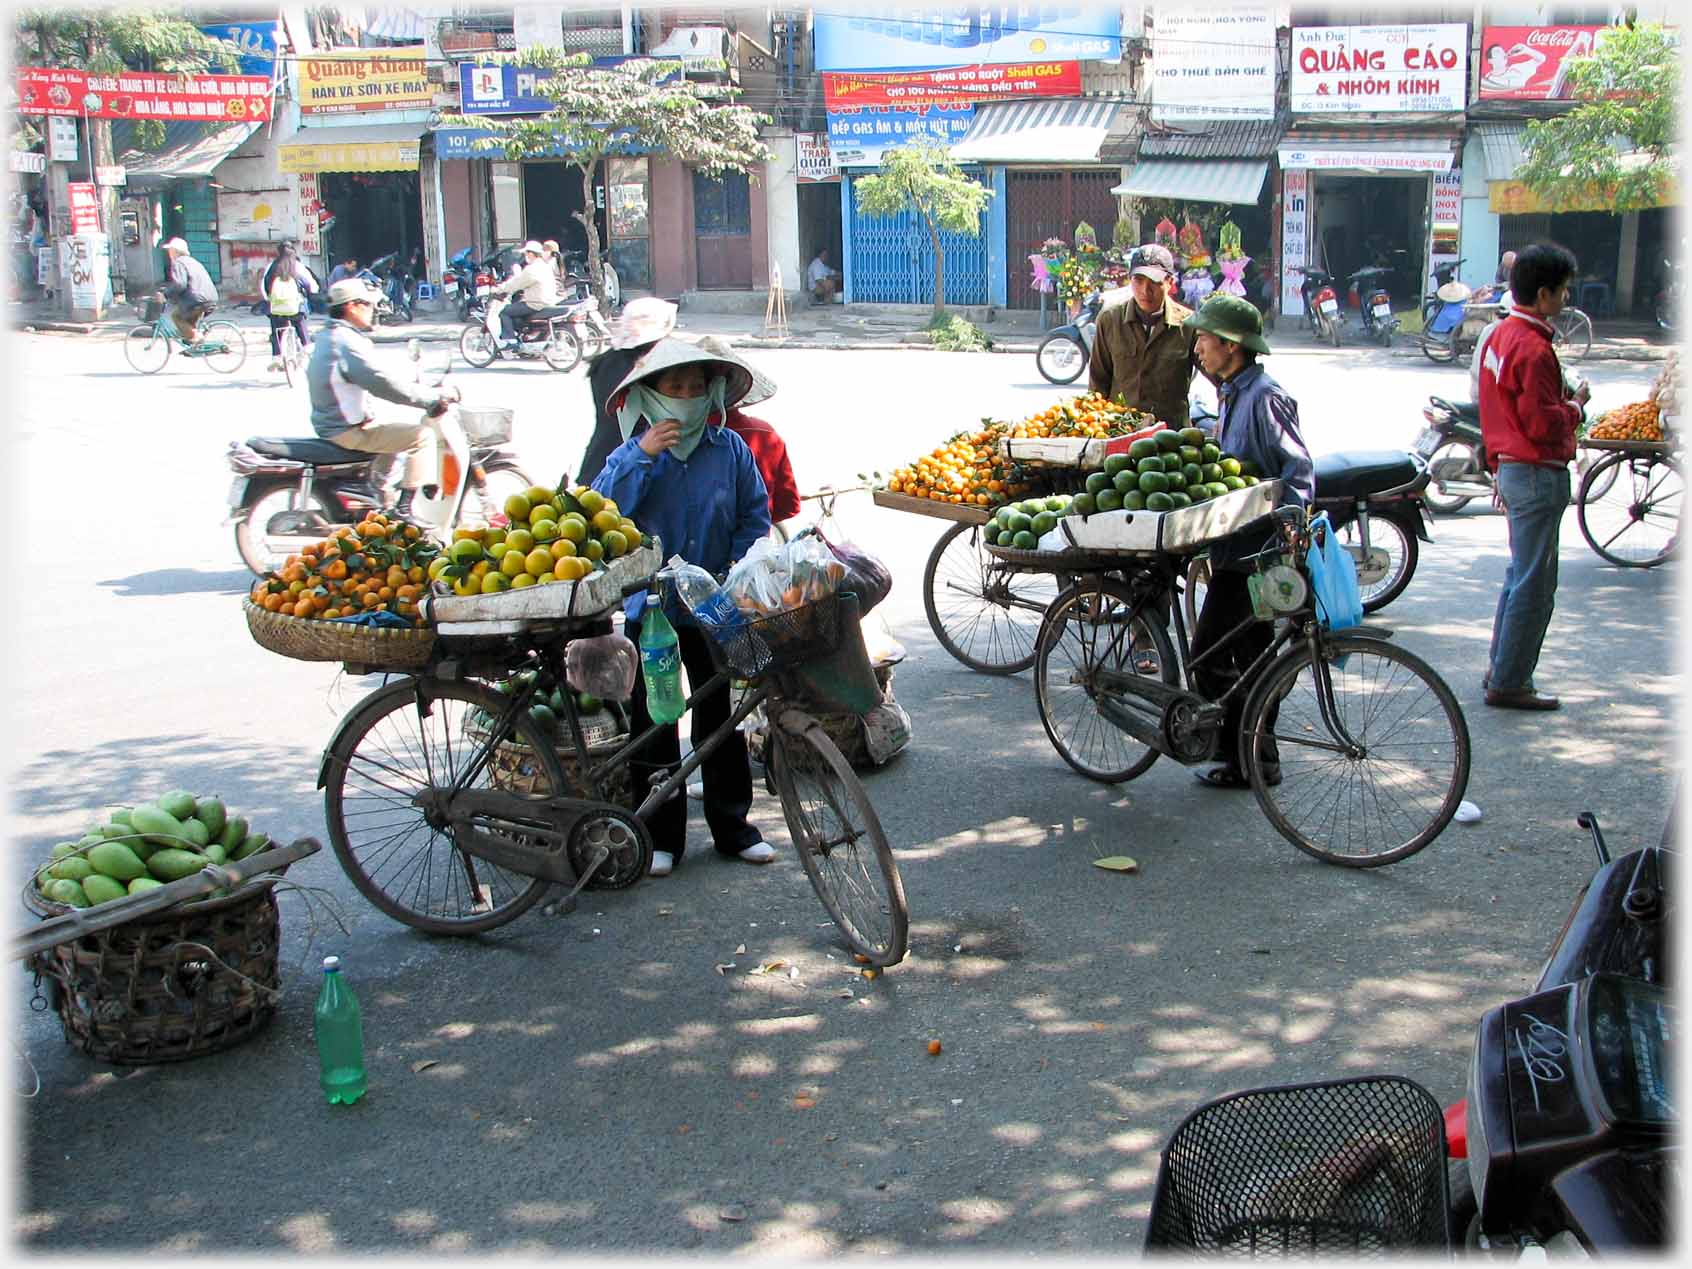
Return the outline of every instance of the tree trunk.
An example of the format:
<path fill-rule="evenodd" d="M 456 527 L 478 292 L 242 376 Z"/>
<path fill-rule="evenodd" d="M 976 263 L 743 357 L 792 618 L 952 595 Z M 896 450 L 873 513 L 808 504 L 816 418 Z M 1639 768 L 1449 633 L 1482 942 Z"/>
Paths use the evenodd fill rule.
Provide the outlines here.
<path fill-rule="evenodd" d="M 599 259 L 600 252 L 592 185 L 592 177 L 596 162 L 592 164 L 575 164 L 581 177 L 584 210 L 573 214 L 584 226 L 587 243 L 587 267 L 592 293 L 600 313 L 604 315 L 609 313 L 609 305 L 606 298 L 603 275 Z"/>
<path fill-rule="evenodd" d="M 932 317 L 937 320 L 943 316 L 945 311 L 944 292 L 944 259 L 938 227 L 932 217 L 925 217 L 934 255 L 934 292 Z"/>

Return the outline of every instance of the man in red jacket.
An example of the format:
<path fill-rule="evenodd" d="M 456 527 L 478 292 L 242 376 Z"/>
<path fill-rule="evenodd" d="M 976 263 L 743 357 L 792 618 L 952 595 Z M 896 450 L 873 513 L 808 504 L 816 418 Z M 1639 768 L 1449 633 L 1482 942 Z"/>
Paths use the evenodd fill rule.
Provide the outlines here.
<path fill-rule="evenodd" d="M 1482 353 L 1478 399 L 1484 443 L 1509 528 L 1510 558 L 1496 610 L 1485 687 L 1485 704 L 1504 709 L 1555 710 L 1560 701 L 1535 689 L 1533 675 L 1553 610 L 1558 577 L 1559 528 L 1571 495 L 1568 464 L 1575 456 L 1575 432 L 1590 392 L 1584 384 L 1572 399 L 1566 391 L 1561 367 L 1553 347 L 1551 321 L 1564 309 L 1577 262 L 1570 252 L 1553 244 L 1535 244 L 1518 253 L 1509 278 L 1514 308 L 1491 335 Z"/>

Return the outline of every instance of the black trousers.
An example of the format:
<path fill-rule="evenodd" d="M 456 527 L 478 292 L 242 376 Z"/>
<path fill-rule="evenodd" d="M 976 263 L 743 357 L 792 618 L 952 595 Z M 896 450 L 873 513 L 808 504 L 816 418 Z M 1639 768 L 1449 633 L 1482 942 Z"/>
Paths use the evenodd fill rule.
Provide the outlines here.
<path fill-rule="evenodd" d="M 1223 568 L 1212 574 L 1191 642 L 1191 653 L 1195 658 L 1222 641 L 1242 621 L 1253 613 L 1246 572 Z M 1221 696 L 1273 641 L 1273 623 L 1258 621 L 1248 627 L 1211 658 L 1196 666 L 1192 679 L 1199 692 L 1213 701 Z M 1252 691 L 1249 685 L 1229 699 L 1219 737 L 1216 759 L 1235 769 L 1241 769 L 1242 757 L 1240 739 L 1245 703 Z M 1259 753 L 1264 761 L 1279 762 L 1278 748 L 1272 738 L 1260 742 Z M 1265 721 L 1272 728 L 1278 714 L 1278 707 L 1271 706 Z"/>
<path fill-rule="evenodd" d="M 762 840 L 761 833 L 747 822 L 753 795 L 752 777 L 743 735 L 737 729 L 702 765 L 704 815 L 717 852 L 731 857 Z M 675 767 L 680 761 L 679 728 L 671 723 L 637 751 L 630 764 L 639 800 L 651 790 L 650 775 Z M 656 849 L 670 852 L 679 863 L 686 846 L 687 798 L 681 788 L 646 820 Z M 720 688 L 695 702 L 692 709 L 692 741 L 697 748 L 729 718 L 733 708 L 727 681 Z M 695 627 L 677 627 L 680 650 L 690 686 L 704 685 L 715 673 L 705 635 Z M 631 707 L 631 725 L 637 734 L 651 725 L 643 676 L 637 676 Z M 640 626 L 630 622 L 624 634 L 638 645 Z"/>
<path fill-rule="evenodd" d="M 503 337 L 507 339 L 516 339 L 519 320 L 541 310 L 521 299 L 508 304 L 501 310 L 499 318 Z"/>
<path fill-rule="evenodd" d="M 305 315 L 303 311 L 299 314 L 288 316 L 269 315 L 271 352 L 273 357 L 280 357 L 281 333 L 287 326 L 292 325 L 303 349 L 307 348 L 309 343 L 307 335 Z"/>

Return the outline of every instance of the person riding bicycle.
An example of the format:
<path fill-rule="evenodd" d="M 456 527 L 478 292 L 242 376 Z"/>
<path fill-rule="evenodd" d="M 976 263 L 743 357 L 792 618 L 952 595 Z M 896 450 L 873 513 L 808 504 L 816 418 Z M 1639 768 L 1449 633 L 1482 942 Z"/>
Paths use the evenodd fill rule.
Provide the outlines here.
<path fill-rule="evenodd" d="M 180 238 L 172 238 L 163 245 L 169 262 L 167 280 L 160 288 L 159 295 L 173 303 L 173 320 L 184 342 L 191 345 L 199 341 L 198 325 L 200 320 L 214 309 L 219 297 L 216 287 L 205 267 L 192 257 L 185 241 Z"/>
<path fill-rule="evenodd" d="M 284 240 L 279 244 L 276 256 L 266 270 L 261 280 L 261 292 L 265 297 L 268 309 L 272 360 L 268 367 L 271 372 L 282 369 L 281 333 L 287 327 L 293 325 L 302 350 L 308 345 L 305 315 L 307 304 L 306 296 L 317 292 L 316 282 L 297 254 L 297 249 L 291 240 Z"/>
<path fill-rule="evenodd" d="M 1256 361 L 1272 350 L 1263 336 L 1261 314 L 1249 300 L 1216 292 L 1182 323 L 1194 336 L 1194 352 L 1204 373 L 1217 383 L 1220 412 L 1216 441 L 1223 451 L 1255 464 L 1261 479 L 1282 481 L 1279 506 L 1309 506 L 1314 496 L 1313 461 L 1300 433 L 1297 403 Z M 1259 526 L 1213 542 L 1209 547 L 1211 578 L 1191 642 L 1194 687 L 1210 700 L 1219 699 L 1273 642 L 1273 624 L 1257 621 L 1236 634 L 1232 633 L 1254 613 L 1247 580 L 1254 568 L 1253 557 L 1269 543 Z M 1249 788 L 1242 766 L 1240 732 L 1247 691 L 1239 691 L 1229 700 L 1218 737 L 1218 765 L 1194 774 L 1209 788 Z M 1272 739 L 1260 747 L 1264 778 L 1270 786 L 1281 783 L 1279 755 Z M 1201 660 L 1205 651 L 1224 643 L 1209 662 Z"/>
<path fill-rule="evenodd" d="M 493 295 L 502 296 L 518 292 L 519 298 L 505 306 L 500 313 L 502 345 L 509 349 L 517 346 L 518 320 L 555 305 L 558 301 L 558 276 L 554 265 L 548 260 L 540 243 L 530 240 L 523 245 L 524 265 L 508 279 L 493 288 Z"/>
<path fill-rule="evenodd" d="M 379 422 L 370 411 L 371 396 L 425 411 L 430 418 L 442 414 L 457 397 L 431 391 L 388 374 L 374 363 L 374 346 L 367 333 L 373 327 L 378 292 L 356 277 L 332 284 L 327 297 L 330 323 L 314 344 L 306 372 L 312 425 L 318 436 L 341 447 L 374 456 L 372 478 L 384 503 L 403 517 L 409 514 L 415 491 L 428 481 L 434 470 L 433 432 L 421 423 Z M 404 459 L 397 498 L 392 498 L 394 471 Z"/>
<path fill-rule="evenodd" d="M 725 414 L 751 391 L 755 376 L 733 353 L 711 353 L 683 340 L 665 338 L 654 344 L 621 381 L 609 404 L 625 441 L 610 454 L 592 486 L 683 559 L 720 576 L 770 530 L 768 494 L 747 443 L 724 424 Z M 748 819 L 753 791 L 744 737 L 734 728 L 703 764 L 703 809 L 718 854 L 756 864 L 769 863 L 775 853 Z M 666 801 L 648 820 L 655 848 L 649 875 L 666 876 L 685 853 L 687 799 L 679 795 Z M 715 675 L 710 647 L 694 616 L 666 594 L 665 612 L 676 630 L 682 662 L 695 691 Z M 650 776 L 679 762 L 679 735 L 673 723 L 644 745 L 629 765 L 637 788 L 647 788 Z M 726 680 L 717 690 L 692 702 L 692 741 L 697 750 L 726 723 L 732 712 Z M 652 726 L 643 683 L 638 677 L 629 710 L 635 735 Z M 625 606 L 625 636 L 638 644 L 645 595 L 636 593 Z"/>

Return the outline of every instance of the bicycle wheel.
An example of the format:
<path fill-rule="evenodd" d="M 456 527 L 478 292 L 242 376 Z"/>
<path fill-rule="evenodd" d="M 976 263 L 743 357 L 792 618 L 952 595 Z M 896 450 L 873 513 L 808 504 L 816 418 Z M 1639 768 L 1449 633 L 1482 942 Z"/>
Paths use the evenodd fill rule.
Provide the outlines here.
<path fill-rule="evenodd" d="M 1447 364 L 1456 358 L 1455 330 L 1441 335 L 1425 328 L 1420 335 L 1420 348 L 1430 360 L 1440 364 Z"/>
<path fill-rule="evenodd" d="M 1581 360 L 1590 352 L 1593 335 L 1593 326 L 1590 318 L 1583 310 L 1571 306 L 1565 308 L 1552 320 L 1553 330 L 1553 344 L 1560 358 L 1571 360 Z"/>
<path fill-rule="evenodd" d="M 1677 460 L 1666 455 L 1640 456 L 1617 450 L 1588 470 L 1577 497 L 1577 517 L 1583 535 L 1600 558 L 1621 567 L 1653 567 L 1666 561 L 1678 548 L 1683 508 L 1683 477 Z"/>
<path fill-rule="evenodd" d="M 1319 701 L 1317 677 L 1308 644 L 1293 647 L 1266 670 L 1247 701 L 1242 718 L 1240 758 L 1261 809 L 1278 832 L 1303 851 L 1327 863 L 1360 868 L 1391 864 L 1420 850 L 1447 826 L 1462 799 L 1470 772 L 1470 737 L 1461 708 L 1447 685 L 1420 658 L 1389 642 L 1352 633 L 1324 637 L 1324 663 L 1332 690 L 1333 715 L 1356 744 L 1349 750 L 1333 735 Z M 1282 781 L 1270 787 L 1264 775 L 1264 745 L 1277 750 Z"/>
<path fill-rule="evenodd" d="M 1371 613 L 1387 605 L 1400 595 L 1410 582 L 1419 559 L 1419 543 L 1415 535 L 1394 519 L 1381 515 L 1372 515 L 1369 521 L 1370 546 L 1367 558 L 1363 554 L 1360 528 L 1356 521 L 1350 522 L 1338 531 L 1340 543 L 1352 556 L 1357 568 L 1358 581 L 1363 610 Z"/>
<path fill-rule="evenodd" d="M 137 325 L 126 334 L 124 345 L 125 356 L 132 368 L 143 374 L 152 374 L 162 370 L 170 357 L 172 340 L 167 336 L 157 333 L 155 325 Z"/>
<path fill-rule="evenodd" d="M 303 359 L 298 336 L 291 324 L 285 327 L 280 338 L 280 359 L 287 384 L 290 388 L 294 386 L 297 372 Z"/>
<path fill-rule="evenodd" d="M 897 865 L 869 797 L 844 757 L 815 720 L 797 710 L 784 710 L 770 729 L 771 771 L 799 859 L 817 895 L 853 951 L 879 968 L 902 961 L 907 950 L 908 910 Z"/>
<path fill-rule="evenodd" d="M 355 708 L 332 743 L 325 761 L 325 812 L 331 843 L 341 866 L 361 893 L 388 916 L 431 934 L 471 934 L 493 929 L 518 917 L 540 899 L 551 883 L 512 872 L 458 850 L 448 827 L 433 821 L 418 803 L 419 795 L 460 780 L 480 746 L 480 735 L 511 699 L 479 684 L 406 678 L 379 690 Z M 528 793 L 542 799 L 566 792 L 553 742 L 524 713 L 515 720 L 515 736 L 502 748 L 504 760 L 484 765 L 470 786 Z"/>
<path fill-rule="evenodd" d="M 574 333 L 565 327 L 557 327 L 552 332 L 543 350 L 543 356 L 550 368 L 558 372 L 568 372 L 581 362 L 583 354 L 581 344 Z"/>
<path fill-rule="evenodd" d="M 977 672 L 1003 675 L 1017 673 L 1033 664 L 1042 614 L 1057 594 L 1057 582 L 1051 574 L 1013 572 L 986 552 L 978 526 L 959 523 L 946 529 L 929 555 L 923 579 L 925 615 L 939 643 L 955 659 Z"/>
<path fill-rule="evenodd" d="M 482 323 L 468 323 L 461 333 L 459 341 L 460 354 L 471 367 L 484 368 L 493 363 L 499 355 L 498 345 Z"/>
<path fill-rule="evenodd" d="M 1605 452 L 1582 449 L 1577 457 L 1575 469 L 1576 489 L 1585 488 L 1587 475 L 1608 456 Z M 1583 496 L 1589 501 L 1605 497 L 1614 483 L 1617 468 L 1613 465 L 1606 468 L 1604 477 L 1599 481 L 1593 483 Z"/>
<path fill-rule="evenodd" d="M 232 373 L 240 368 L 244 363 L 247 353 L 243 335 L 235 324 L 225 321 L 206 322 L 201 328 L 202 359 L 216 372 L 224 374 Z"/>
<path fill-rule="evenodd" d="M 1163 625 L 1142 614 L 1128 617 L 1134 601 L 1128 586 L 1116 580 L 1091 577 L 1070 586 L 1048 608 L 1041 626 L 1035 681 L 1038 713 L 1051 743 L 1068 765 L 1090 779 L 1113 784 L 1139 776 L 1155 762 L 1160 753 L 1121 729 L 1099 711 L 1099 670 L 1109 670 L 1143 675 L 1173 686 L 1178 683 L 1176 659 Z"/>
<path fill-rule="evenodd" d="M 1204 599 L 1207 593 L 1211 575 L 1211 569 L 1208 556 L 1198 555 L 1192 558 L 1186 571 L 1183 592 L 1183 614 L 1189 639 L 1197 625 L 1198 616 L 1202 611 Z"/>

